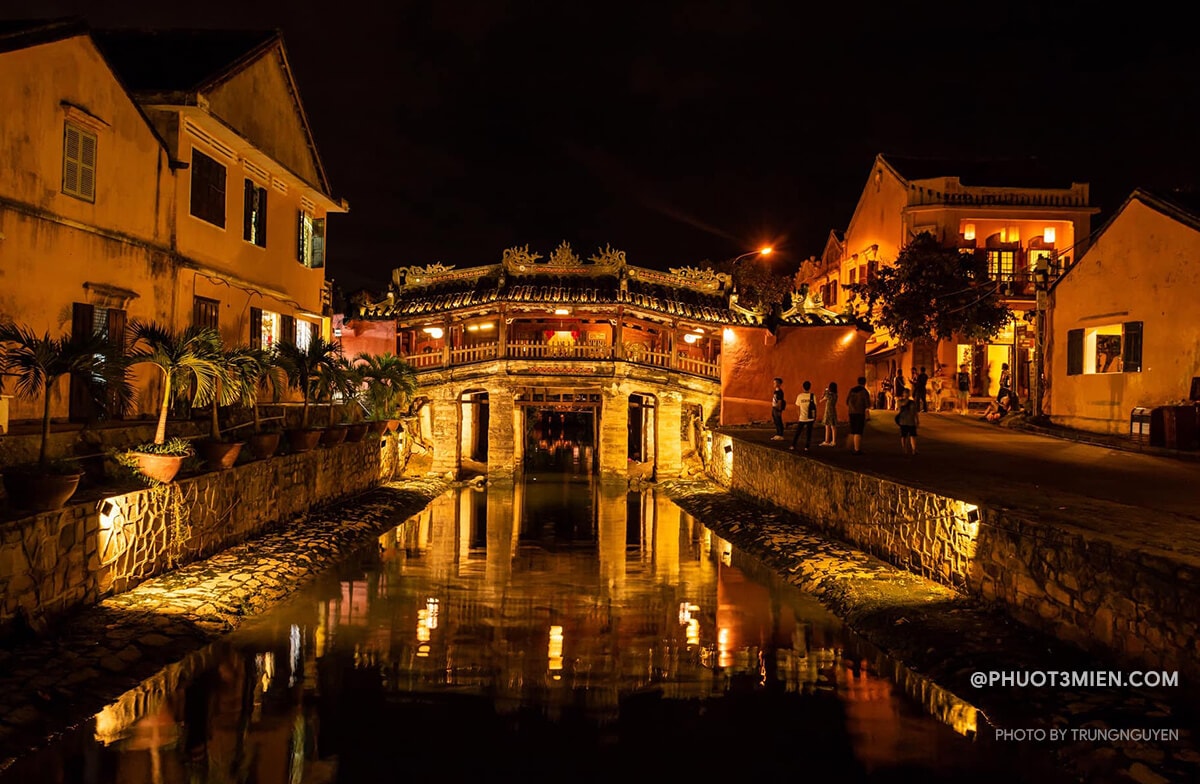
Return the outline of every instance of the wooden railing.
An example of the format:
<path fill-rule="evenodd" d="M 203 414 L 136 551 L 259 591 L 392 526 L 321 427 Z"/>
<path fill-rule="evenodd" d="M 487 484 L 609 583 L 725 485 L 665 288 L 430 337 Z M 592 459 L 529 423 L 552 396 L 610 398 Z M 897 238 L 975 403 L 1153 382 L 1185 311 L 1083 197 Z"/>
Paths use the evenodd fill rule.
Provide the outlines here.
<path fill-rule="evenodd" d="M 532 341 L 511 341 L 506 344 L 506 354 L 501 358 L 498 343 L 477 344 L 449 349 L 449 366 L 454 367 L 503 358 L 513 360 L 573 360 L 614 361 L 622 353 L 625 361 L 640 365 L 672 369 L 689 374 L 712 378 L 719 377 L 719 364 L 688 356 L 676 356 L 673 367 L 671 352 L 650 350 L 639 344 L 616 346 L 604 344 L 561 344 Z M 419 371 L 447 367 L 442 350 L 404 356 L 405 360 Z"/>

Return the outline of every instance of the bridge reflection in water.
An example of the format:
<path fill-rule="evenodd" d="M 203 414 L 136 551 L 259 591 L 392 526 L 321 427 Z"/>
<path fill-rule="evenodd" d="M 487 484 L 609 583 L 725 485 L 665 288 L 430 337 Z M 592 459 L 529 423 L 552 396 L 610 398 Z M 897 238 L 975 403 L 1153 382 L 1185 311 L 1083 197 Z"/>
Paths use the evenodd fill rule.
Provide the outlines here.
<path fill-rule="evenodd" d="M 335 574 L 328 574 L 267 618 L 154 677 L 97 716 L 94 726 L 15 766 L 1 780 L 141 784 L 232 781 L 264 784 L 397 781 L 419 774 L 445 781 L 511 780 L 568 782 L 659 777 L 708 781 L 743 775 L 830 774 L 840 782 L 896 780 L 1029 780 L 973 735 L 975 710 L 878 655 L 823 608 L 654 492 L 561 475 L 532 476 L 514 485 L 450 491 Z"/>

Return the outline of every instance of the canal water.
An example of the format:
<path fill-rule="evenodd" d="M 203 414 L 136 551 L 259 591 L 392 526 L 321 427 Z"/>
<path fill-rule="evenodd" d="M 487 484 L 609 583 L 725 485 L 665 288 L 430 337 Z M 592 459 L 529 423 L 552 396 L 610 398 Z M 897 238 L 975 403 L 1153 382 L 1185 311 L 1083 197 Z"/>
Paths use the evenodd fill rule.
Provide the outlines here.
<path fill-rule="evenodd" d="M 833 781 L 1051 781 L 1049 772 L 981 739 L 981 719 L 973 708 L 880 655 L 816 602 L 713 533 L 653 489 L 634 490 L 579 476 L 544 473 L 511 485 L 454 489 L 273 612 L 150 679 L 54 745 L 17 762 L 0 777 L 0 783 L 113 784 L 323 784 L 327 782 L 635 781 L 800 780 L 826 775 Z"/>

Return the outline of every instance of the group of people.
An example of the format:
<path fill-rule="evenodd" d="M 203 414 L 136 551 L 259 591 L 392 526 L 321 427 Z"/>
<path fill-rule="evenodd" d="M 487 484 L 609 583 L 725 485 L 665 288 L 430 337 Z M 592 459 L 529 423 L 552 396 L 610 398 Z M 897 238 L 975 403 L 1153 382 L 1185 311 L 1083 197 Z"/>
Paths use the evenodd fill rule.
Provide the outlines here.
<path fill-rule="evenodd" d="M 903 372 L 899 370 L 891 377 L 884 378 L 880 386 L 884 394 L 887 408 L 897 410 L 903 397 L 907 396 L 911 398 L 921 413 L 927 413 L 929 409 L 929 394 L 931 387 L 935 394 L 934 410 L 937 411 L 940 401 L 941 384 L 939 379 L 931 379 L 927 372 L 926 367 L 913 367 L 911 378 L 906 382 Z"/>
<path fill-rule="evenodd" d="M 794 402 L 798 412 L 796 429 L 789 448 L 796 451 L 804 435 L 804 452 L 811 448 L 813 431 L 818 421 L 818 410 L 820 410 L 820 423 L 824 429 L 824 438 L 819 447 L 836 447 L 838 391 L 837 383 L 831 381 L 818 399 L 813 391 L 811 381 L 805 380 Z M 846 397 L 850 434 L 849 444 L 854 454 L 861 454 L 862 437 L 871 407 L 871 395 L 866 386 L 866 378 L 861 375 Z M 917 454 L 917 430 L 919 422 L 919 406 L 914 397 L 905 388 L 897 396 L 897 411 L 894 420 L 900 430 L 902 451 L 907 454 Z M 772 398 L 772 417 L 775 430 L 772 440 L 781 441 L 785 439 L 783 414 L 786 404 L 782 378 L 775 377 Z"/>

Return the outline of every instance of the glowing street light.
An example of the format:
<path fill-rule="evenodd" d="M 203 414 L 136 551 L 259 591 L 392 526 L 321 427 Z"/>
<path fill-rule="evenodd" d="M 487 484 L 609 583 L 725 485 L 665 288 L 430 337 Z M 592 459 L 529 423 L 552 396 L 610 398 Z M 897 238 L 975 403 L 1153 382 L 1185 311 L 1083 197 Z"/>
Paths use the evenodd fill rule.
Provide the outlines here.
<path fill-rule="evenodd" d="M 765 246 L 757 250 L 745 253 L 730 260 L 730 262 L 735 264 L 739 261 L 746 258 L 754 256 L 768 256 L 773 252 L 773 248 L 769 246 Z"/>

